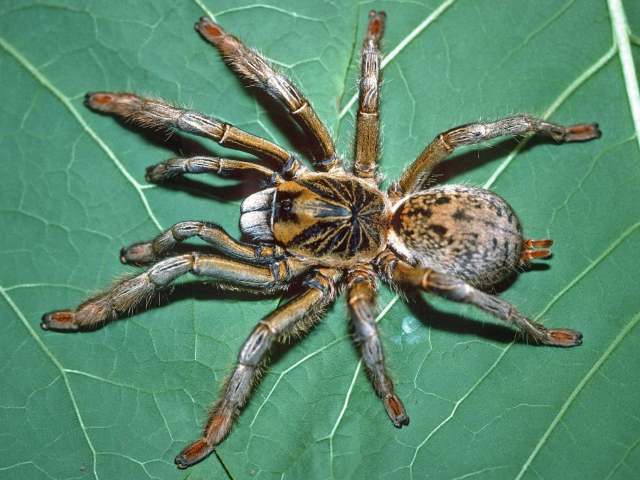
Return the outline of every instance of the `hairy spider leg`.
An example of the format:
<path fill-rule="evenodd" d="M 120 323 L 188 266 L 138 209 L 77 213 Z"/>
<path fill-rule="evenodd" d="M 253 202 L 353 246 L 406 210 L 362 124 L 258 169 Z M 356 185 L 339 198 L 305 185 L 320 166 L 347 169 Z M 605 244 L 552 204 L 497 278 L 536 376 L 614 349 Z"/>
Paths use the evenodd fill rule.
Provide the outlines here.
<path fill-rule="evenodd" d="M 215 279 L 220 286 L 251 290 L 270 291 L 280 291 L 285 289 L 294 277 L 304 272 L 308 268 L 291 259 L 285 259 L 270 266 L 259 266 L 228 259 L 220 256 L 199 254 L 193 253 L 169 257 L 154 264 L 143 273 L 123 279 L 115 283 L 110 289 L 87 300 L 73 310 L 61 310 L 43 314 L 41 326 L 44 330 L 73 331 L 95 328 L 131 310 L 143 302 L 147 303 L 157 291 L 167 286 L 178 278 L 188 273 Z"/>
<path fill-rule="evenodd" d="M 353 167 L 353 173 L 360 178 L 375 179 L 377 164 L 379 157 L 379 133 L 380 129 L 379 118 L 380 70 L 381 59 L 380 42 L 384 32 L 386 16 L 384 12 L 371 11 L 369 15 L 369 22 L 361 54 L 361 74 L 359 84 L 359 105 L 356 122 L 355 153 L 355 159 Z"/>
<path fill-rule="evenodd" d="M 239 176 L 252 175 L 257 177 L 262 181 L 266 183 L 278 183 L 282 180 L 278 173 L 271 169 L 255 163 L 236 160 L 218 157 L 198 156 L 186 158 L 173 158 L 157 164 L 147 167 L 146 174 L 147 181 L 155 183 L 159 183 L 186 174 L 194 174 L 211 173 L 222 177 L 231 176 Z"/>
<path fill-rule="evenodd" d="M 197 237 L 213 247 L 218 252 L 227 257 L 252 264 L 268 264 L 276 261 L 276 257 L 281 258 L 281 253 L 278 247 L 263 245 L 250 244 L 238 241 L 232 237 L 220 226 L 214 223 L 199 221 L 183 221 L 174 225 L 149 241 L 136 243 L 121 249 L 120 254 L 121 263 L 128 264 L 141 265 L 153 262 L 172 252 L 178 244 L 190 238 Z"/>
<path fill-rule="evenodd" d="M 296 123 L 307 134 L 315 140 L 320 150 L 314 163 L 316 169 L 322 171 L 328 171 L 342 166 L 340 158 L 336 154 L 334 144 L 330 134 L 315 112 L 311 104 L 289 78 L 275 69 L 264 57 L 254 50 L 247 47 L 236 37 L 228 33 L 217 24 L 207 17 L 202 17 L 196 25 L 196 30 L 201 34 L 203 38 L 216 47 L 230 68 L 242 78 L 249 81 L 251 86 L 257 86 L 281 103 Z"/>
<path fill-rule="evenodd" d="M 550 137 L 557 142 L 565 142 L 586 141 L 598 138 L 602 136 L 597 123 L 568 126 L 559 125 L 525 114 L 511 116 L 494 122 L 484 122 L 472 123 L 456 127 L 440 134 L 428 145 L 418 157 L 403 173 L 399 181 L 393 184 L 389 192 L 396 196 L 402 196 L 421 189 L 425 181 L 431 173 L 434 167 L 452 153 L 457 146 L 476 144 L 497 137 L 507 135 L 517 135 L 533 133 Z"/>
<path fill-rule="evenodd" d="M 453 301 L 471 304 L 518 328 L 536 343 L 562 347 L 571 347 L 581 345 L 582 341 L 582 334 L 577 331 L 563 328 L 557 329 L 551 329 L 522 315 L 514 306 L 496 296 L 485 293 L 475 288 L 464 281 L 451 275 L 424 268 L 417 268 L 399 259 L 389 252 L 383 255 L 380 259 L 379 267 L 390 281 L 431 292 Z"/>
<path fill-rule="evenodd" d="M 399 428 L 409 424 L 409 419 L 402 402 L 396 394 L 393 382 L 386 369 L 383 348 L 375 320 L 376 292 L 375 274 L 362 266 L 360 270 L 352 270 L 347 279 L 348 288 L 347 293 L 349 306 L 354 328 L 355 340 L 359 346 L 362 358 L 375 392 L 382 400 L 386 411 L 393 424 Z"/>
<path fill-rule="evenodd" d="M 257 382 L 265 356 L 276 339 L 293 334 L 299 334 L 309 329 L 324 308 L 334 301 L 336 293 L 336 285 L 342 275 L 339 270 L 322 268 L 312 273 L 303 281 L 304 291 L 259 322 L 241 348 L 238 356 L 236 368 L 224 385 L 221 396 L 211 411 L 201 437 L 185 448 L 174 460 L 178 468 L 186 468 L 206 458 L 228 435 L 237 416 L 249 397 L 253 385 Z"/>
<path fill-rule="evenodd" d="M 272 160 L 281 169 L 290 163 L 296 161 L 292 154 L 272 142 L 246 132 L 218 119 L 200 113 L 179 108 L 161 100 L 145 98 L 131 93 L 99 92 L 86 94 L 85 103 L 90 109 L 119 116 L 145 127 L 154 127 L 171 128 L 211 139 L 225 147 L 248 152 L 260 158 L 266 158 Z"/>

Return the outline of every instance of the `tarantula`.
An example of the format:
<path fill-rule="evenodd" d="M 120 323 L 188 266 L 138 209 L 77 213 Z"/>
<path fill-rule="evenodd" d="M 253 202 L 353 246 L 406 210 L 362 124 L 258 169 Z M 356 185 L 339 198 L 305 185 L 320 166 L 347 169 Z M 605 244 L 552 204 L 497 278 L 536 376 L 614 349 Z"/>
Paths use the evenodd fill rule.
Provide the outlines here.
<path fill-rule="evenodd" d="M 219 51 L 232 70 L 242 78 L 275 98 L 313 143 L 315 172 L 306 168 L 295 154 L 218 119 L 130 93 L 97 92 L 86 95 L 86 105 L 93 110 L 109 113 L 145 126 L 170 128 L 212 139 L 221 145 L 246 152 L 271 163 L 272 168 L 252 162 L 202 156 L 172 159 L 148 168 L 147 179 L 158 183 L 182 174 L 249 174 L 262 178 L 266 187 L 242 201 L 239 227 L 249 243 L 236 241 L 216 224 L 200 221 L 180 222 L 153 239 L 121 249 L 122 263 L 151 266 L 142 273 L 128 277 L 73 309 L 56 311 L 43 315 L 42 329 L 68 332 L 94 328 L 129 311 L 187 272 L 212 279 L 221 287 L 270 293 L 287 292 L 294 283 L 300 287 L 298 293 L 258 323 L 238 353 L 237 366 L 226 382 L 199 438 L 184 449 L 174 460 L 179 468 L 187 468 L 208 456 L 229 434 L 235 417 L 247 401 L 272 344 L 283 337 L 308 330 L 342 290 L 346 289 L 354 335 L 373 386 L 393 424 L 400 429 L 410 421 L 385 367 L 383 350 L 374 318 L 378 278 L 397 288 L 425 290 L 458 302 L 469 303 L 520 329 L 535 343 L 565 347 L 581 345 L 582 334 L 571 329 L 550 329 L 525 317 L 510 304 L 481 290 L 505 278 L 512 270 L 534 259 L 548 256 L 552 240 L 523 240 L 520 222 L 510 206 L 498 195 L 478 187 L 451 185 L 422 188 L 435 166 L 459 146 L 478 143 L 498 136 L 534 133 L 545 135 L 558 142 L 585 141 L 601 136 L 597 124 L 582 124 L 566 127 L 526 115 L 516 115 L 493 122 L 466 124 L 439 134 L 386 192 L 381 190 L 376 172 L 379 150 L 380 41 L 385 27 L 385 13 L 371 11 L 362 51 L 354 161 L 351 169 L 346 169 L 329 133 L 309 103 L 292 82 L 258 54 L 205 16 L 196 25 L 196 30 Z M 175 254 L 177 244 L 196 236 L 212 246 L 220 255 L 199 253 Z"/>

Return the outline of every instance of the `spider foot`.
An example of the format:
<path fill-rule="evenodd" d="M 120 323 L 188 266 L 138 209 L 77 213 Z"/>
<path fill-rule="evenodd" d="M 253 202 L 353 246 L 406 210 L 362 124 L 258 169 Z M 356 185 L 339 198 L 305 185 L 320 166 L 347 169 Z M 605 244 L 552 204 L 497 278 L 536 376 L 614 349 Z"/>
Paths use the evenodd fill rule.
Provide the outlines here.
<path fill-rule="evenodd" d="M 176 171 L 169 166 L 166 161 L 155 165 L 152 165 L 146 168 L 145 178 L 148 182 L 153 183 L 159 183 L 163 182 L 168 179 L 176 176 L 184 172 L 180 171 Z"/>
<path fill-rule="evenodd" d="M 528 239 L 523 242 L 523 247 L 520 260 L 521 265 L 527 265 L 531 260 L 541 258 L 548 258 L 551 254 L 549 248 L 553 245 L 553 240 L 549 239 L 536 240 Z"/>
<path fill-rule="evenodd" d="M 129 116 L 134 110 L 139 110 L 141 103 L 141 98 L 135 95 L 126 93 L 104 92 L 88 92 L 85 96 L 84 104 L 93 110 L 108 113 L 113 113 L 118 115 Z"/>
<path fill-rule="evenodd" d="M 379 42 L 382 36 L 384 29 L 386 18 L 386 13 L 383 11 L 379 11 L 371 10 L 369 14 L 369 22 L 367 32 L 367 38 L 371 39 L 377 42 Z"/>
<path fill-rule="evenodd" d="M 43 315 L 40 325 L 43 330 L 49 330 L 62 332 L 77 331 L 79 327 L 75 321 L 75 312 L 68 310 L 61 310 L 47 313 Z"/>
<path fill-rule="evenodd" d="M 191 444 L 184 449 L 175 457 L 174 462 L 179 469 L 185 469 L 201 461 L 213 452 L 214 447 L 208 444 L 205 440 L 201 438 Z"/>
<path fill-rule="evenodd" d="M 566 129 L 563 136 L 562 141 L 569 142 L 582 141 L 586 141 L 599 138 L 601 137 L 601 132 L 597 123 L 590 123 L 588 124 L 579 124 L 568 127 Z"/>
<path fill-rule="evenodd" d="M 153 252 L 152 245 L 150 242 L 143 242 L 124 247 L 120 251 L 120 260 L 122 264 L 137 265 L 145 265 L 156 260 L 155 256 Z"/>
<path fill-rule="evenodd" d="M 400 399 L 394 394 L 389 394 L 384 398 L 383 402 L 388 415 L 395 427 L 400 428 L 404 426 L 408 425 L 410 420 Z"/>
<path fill-rule="evenodd" d="M 581 345 L 583 336 L 581 332 L 569 329 L 547 329 L 545 333 L 545 337 L 541 342 L 547 345 L 563 347 L 572 347 Z"/>
<path fill-rule="evenodd" d="M 538 323 L 533 323 L 534 331 L 530 332 L 531 337 L 538 343 L 546 345 L 562 347 L 572 347 L 581 345 L 583 336 L 582 333 L 571 329 L 566 329 L 562 328 L 558 329 L 549 329 Z"/>
<path fill-rule="evenodd" d="M 199 22 L 195 24 L 195 28 L 197 32 L 201 34 L 204 39 L 215 45 L 219 43 L 222 37 L 226 36 L 226 32 L 216 23 L 209 18 L 204 16 L 200 18 Z"/>

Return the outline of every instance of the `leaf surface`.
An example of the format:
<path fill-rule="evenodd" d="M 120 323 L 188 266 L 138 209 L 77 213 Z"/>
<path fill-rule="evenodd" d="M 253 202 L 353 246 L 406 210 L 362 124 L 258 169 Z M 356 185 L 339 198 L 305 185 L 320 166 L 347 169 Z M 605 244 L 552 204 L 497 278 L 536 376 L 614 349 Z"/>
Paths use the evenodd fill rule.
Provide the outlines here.
<path fill-rule="evenodd" d="M 0 5 L 0 145 L 3 186 L 0 192 L 0 220 L 5 229 L 0 244 L 0 349 L 2 356 L 0 395 L 0 478 L 163 478 L 331 478 L 448 479 L 637 478 L 640 467 L 639 295 L 640 267 L 640 98 L 636 73 L 640 50 L 640 9 L 634 1 L 492 1 L 453 0 L 364 2 L 297 1 L 265 3 L 221 1 L 97 2 L 12 0 Z M 409 307 L 385 287 L 380 292 L 380 326 L 389 366 L 412 420 L 409 428 L 394 430 L 368 383 L 348 335 L 344 299 L 339 300 L 311 335 L 279 352 L 233 432 L 213 457 L 184 473 L 174 469 L 173 456 L 199 433 L 206 411 L 232 367 L 238 349 L 256 321 L 276 307 L 277 300 L 223 294 L 187 281 L 176 288 L 162 306 L 91 333 L 70 336 L 40 331 L 41 313 L 75 304 L 128 270 L 116 261 L 120 246 L 147 239 L 180 220 L 207 219 L 236 235 L 240 200 L 252 189 L 224 179 L 197 179 L 198 188 L 161 188 L 144 183 L 144 167 L 176 155 L 227 151 L 178 134 L 170 139 L 127 127 L 83 108 L 84 92 L 96 90 L 132 91 L 159 96 L 217 116 L 289 148 L 301 147 L 300 140 L 279 116 L 249 93 L 193 30 L 194 20 L 208 13 L 282 67 L 300 86 L 335 133 L 342 153 L 351 157 L 358 54 L 369 8 L 387 10 L 383 97 L 384 147 L 380 171 L 393 180 L 437 133 L 462 123 L 527 112 L 563 123 L 598 121 L 604 136 L 596 142 L 558 146 L 536 140 L 520 142 L 504 139 L 458 153 L 438 170 L 441 181 L 485 185 L 505 197 L 519 214 L 529 238 L 554 238 L 553 260 L 521 276 L 500 295 L 539 321 L 584 332 L 584 346 L 567 350 L 529 346 L 493 320 L 469 308 L 430 297 Z"/>

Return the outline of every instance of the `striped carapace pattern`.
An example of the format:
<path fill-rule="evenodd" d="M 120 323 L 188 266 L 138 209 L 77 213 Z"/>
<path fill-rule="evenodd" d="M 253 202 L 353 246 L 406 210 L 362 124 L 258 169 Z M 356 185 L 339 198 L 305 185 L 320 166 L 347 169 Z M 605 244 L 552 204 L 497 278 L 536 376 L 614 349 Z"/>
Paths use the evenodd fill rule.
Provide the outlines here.
<path fill-rule="evenodd" d="M 365 261 L 373 259 L 385 246 L 388 213 L 382 193 L 363 181 L 351 176 L 339 178 L 326 174 L 308 174 L 297 180 L 286 182 L 278 186 L 273 211 L 273 229 L 275 241 L 291 253 L 317 259 L 321 263 L 332 263 L 348 261 L 356 257 Z"/>

